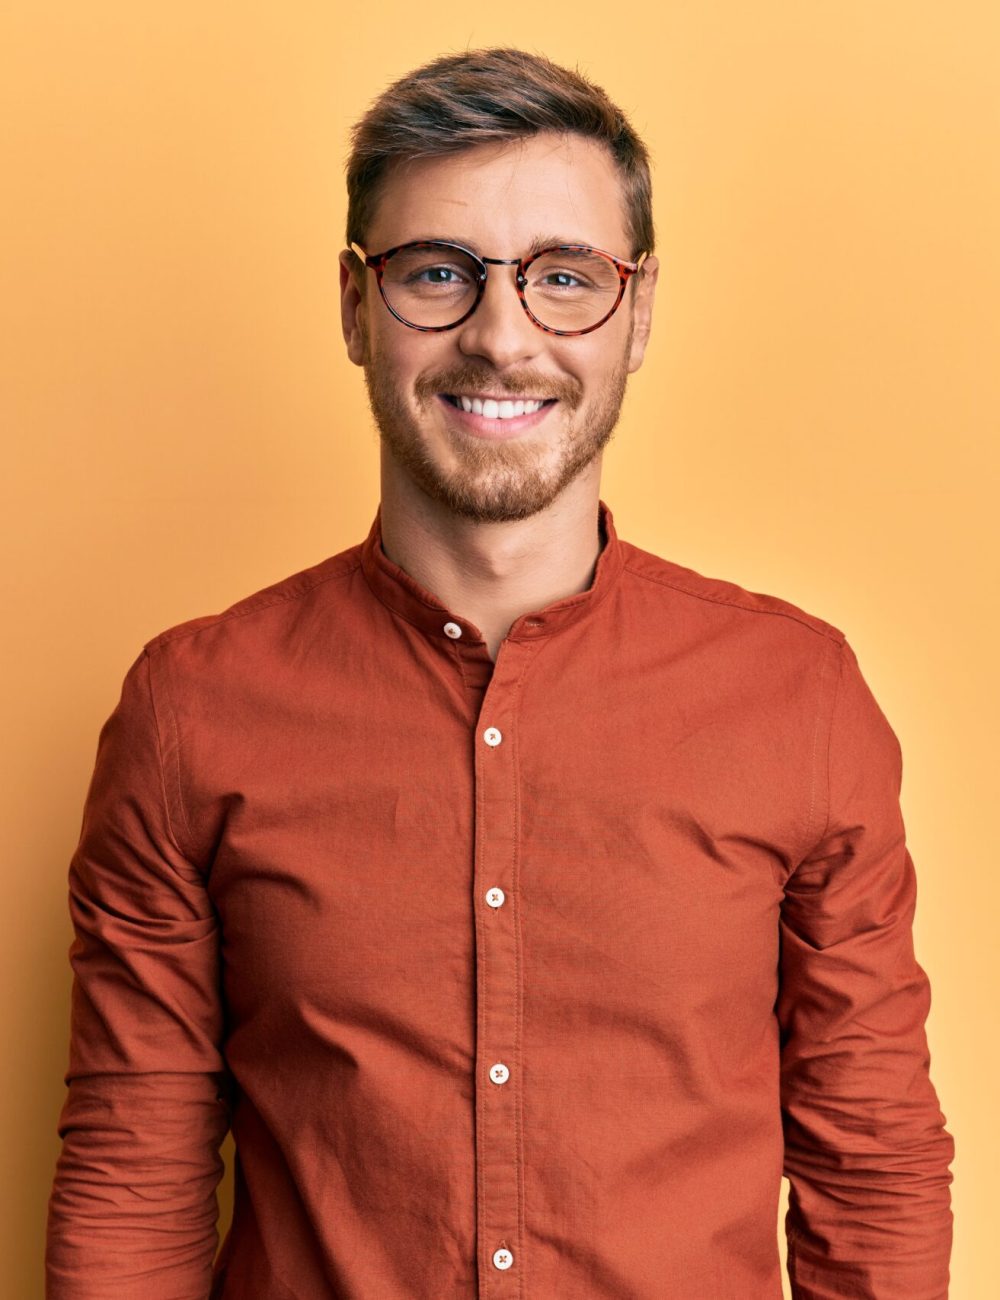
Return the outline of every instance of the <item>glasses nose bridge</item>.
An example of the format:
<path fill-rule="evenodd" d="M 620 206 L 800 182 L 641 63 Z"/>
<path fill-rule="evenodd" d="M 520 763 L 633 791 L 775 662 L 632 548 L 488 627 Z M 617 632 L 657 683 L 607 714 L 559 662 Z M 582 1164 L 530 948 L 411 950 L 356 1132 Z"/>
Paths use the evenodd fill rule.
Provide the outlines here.
<path fill-rule="evenodd" d="M 502 259 L 480 255 L 479 259 L 484 265 L 511 266 L 519 268 L 515 280 L 514 286 L 520 306 L 526 315 L 531 319 L 520 291 L 520 268 L 523 264 L 524 258 L 516 258 Z M 487 273 L 484 278 L 477 307 L 477 313 L 482 304 L 489 277 Z M 509 292 L 509 289 L 505 286 L 503 292 Z"/>

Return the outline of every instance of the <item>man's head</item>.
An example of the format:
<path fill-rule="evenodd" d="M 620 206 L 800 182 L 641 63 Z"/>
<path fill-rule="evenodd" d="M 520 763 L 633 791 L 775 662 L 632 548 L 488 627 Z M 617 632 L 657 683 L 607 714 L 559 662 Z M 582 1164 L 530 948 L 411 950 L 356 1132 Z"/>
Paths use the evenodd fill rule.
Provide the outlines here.
<path fill-rule="evenodd" d="M 462 245 L 484 258 L 525 258 L 542 243 L 584 245 L 609 253 L 622 265 L 604 262 L 611 285 L 625 284 L 619 307 L 596 330 L 561 334 L 540 329 L 519 301 L 515 265 L 491 265 L 478 307 L 453 328 L 421 331 L 396 319 L 379 292 L 376 273 L 348 249 L 341 254 L 343 328 L 350 358 L 364 367 L 370 401 L 390 466 L 452 512 L 483 522 L 526 518 L 549 505 L 582 471 L 599 472 L 600 455 L 617 422 L 628 374 L 640 367 L 645 349 L 656 277 L 647 152 L 619 109 L 581 75 L 519 50 L 498 49 L 441 57 L 389 87 L 355 128 L 348 170 L 348 240 L 373 256 L 414 240 L 446 240 Z M 585 292 L 577 261 L 528 268 L 527 301 L 555 303 L 546 324 L 566 325 L 567 302 Z M 450 398 L 459 396 L 547 400 L 545 408 L 509 423 L 462 411 Z M 423 297 L 457 297 L 469 271 L 443 255 L 418 271 Z M 637 273 L 628 269 L 647 254 Z"/>

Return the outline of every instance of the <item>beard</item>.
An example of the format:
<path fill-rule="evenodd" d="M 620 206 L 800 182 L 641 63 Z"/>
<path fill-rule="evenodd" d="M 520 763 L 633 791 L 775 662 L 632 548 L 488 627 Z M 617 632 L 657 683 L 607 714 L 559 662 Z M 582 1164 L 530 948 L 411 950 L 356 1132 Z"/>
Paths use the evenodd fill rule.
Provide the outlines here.
<path fill-rule="evenodd" d="M 504 522 L 528 518 L 550 506 L 569 483 L 602 453 L 618 422 L 628 380 L 628 358 L 634 325 L 630 326 L 624 349 L 606 386 L 585 405 L 578 381 L 525 371 L 498 382 L 497 374 L 473 361 L 422 375 L 413 388 L 423 420 L 416 418 L 382 353 L 372 343 L 362 322 L 363 366 L 369 404 L 383 446 L 418 488 L 451 513 L 478 522 Z M 453 428 L 442 411 L 437 394 L 460 391 L 487 391 L 512 397 L 545 395 L 559 400 L 546 419 L 561 418 L 559 433 L 546 433 L 544 420 L 537 430 L 508 440 L 481 439 Z M 438 436 L 428 440 L 427 430 L 432 423 Z M 442 457 L 438 430 L 447 441 Z"/>

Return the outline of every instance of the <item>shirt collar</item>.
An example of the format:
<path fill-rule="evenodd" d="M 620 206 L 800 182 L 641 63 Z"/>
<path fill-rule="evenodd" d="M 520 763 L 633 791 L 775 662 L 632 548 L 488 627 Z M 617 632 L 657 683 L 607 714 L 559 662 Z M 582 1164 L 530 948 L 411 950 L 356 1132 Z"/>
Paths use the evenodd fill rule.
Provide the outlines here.
<path fill-rule="evenodd" d="M 485 639 L 478 627 L 460 613 L 447 607 L 386 555 L 382 548 L 380 502 L 368 535 L 361 548 L 362 569 L 372 592 L 384 605 L 431 637 L 445 642 L 458 639 L 467 643 L 483 643 Z M 536 611 L 528 611 L 513 622 L 507 634 L 513 640 L 536 639 L 565 629 L 587 616 L 603 601 L 617 581 L 625 562 L 622 546 L 614 526 L 612 512 L 604 501 L 600 499 L 598 517 L 605 542 L 598 557 L 591 586 L 583 591 L 558 600 Z M 460 628 L 460 638 L 456 638 L 455 627 Z"/>

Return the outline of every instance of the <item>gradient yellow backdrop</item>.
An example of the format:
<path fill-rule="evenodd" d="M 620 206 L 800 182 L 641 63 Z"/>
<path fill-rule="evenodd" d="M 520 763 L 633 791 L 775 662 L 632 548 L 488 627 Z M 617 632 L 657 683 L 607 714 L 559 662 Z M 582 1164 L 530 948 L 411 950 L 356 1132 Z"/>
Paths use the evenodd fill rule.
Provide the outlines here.
<path fill-rule="evenodd" d="M 378 450 L 359 372 L 343 356 L 336 266 L 346 209 L 342 170 L 351 122 L 390 80 L 433 55 L 471 45 L 519 44 L 581 68 L 622 104 L 653 152 L 660 283 L 651 344 L 605 458 L 603 489 L 623 538 L 698 570 L 790 599 L 844 629 L 904 748 L 904 813 L 918 874 L 917 955 L 932 980 L 931 1069 L 955 1143 L 953 1298 L 984 1300 L 997 1294 L 998 871 L 991 817 L 996 788 L 997 444 L 1000 427 L 1000 12 L 993 1 L 853 0 L 548 5 L 257 3 L 23 0 L 0 15 L 0 396 L 3 433 L 3 1001 L 3 1294 L 40 1298 L 45 1207 L 58 1146 L 55 1126 L 64 1091 L 70 981 L 66 876 L 101 725 L 142 642 L 176 621 L 211 611 L 364 538 L 378 502 Z M 220 1195 L 222 1231 L 231 1210 L 228 1174 Z"/>

